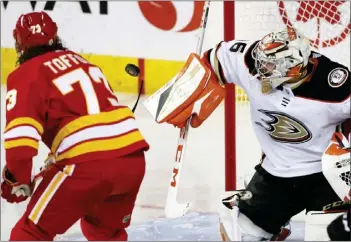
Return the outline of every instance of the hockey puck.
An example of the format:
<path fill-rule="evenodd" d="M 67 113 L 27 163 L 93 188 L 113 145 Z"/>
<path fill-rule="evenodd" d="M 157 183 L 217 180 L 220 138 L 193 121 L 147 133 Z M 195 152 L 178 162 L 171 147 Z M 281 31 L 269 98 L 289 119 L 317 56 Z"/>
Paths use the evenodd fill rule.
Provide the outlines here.
<path fill-rule="evenodd" d="M 132 64 L 127 64 L 125 68 L 125 71 L 130 75 L 136 77 L 140 74 L 140 70 L 136 65 Z"/>

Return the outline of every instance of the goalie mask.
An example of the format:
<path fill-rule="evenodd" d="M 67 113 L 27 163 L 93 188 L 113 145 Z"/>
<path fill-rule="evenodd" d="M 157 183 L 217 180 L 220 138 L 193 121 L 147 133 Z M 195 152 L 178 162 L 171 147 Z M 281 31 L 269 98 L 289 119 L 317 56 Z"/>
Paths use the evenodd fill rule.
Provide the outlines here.
<path fill-rule="evenodd" d="M 307 72 L 307 65 L 311 51 L 308 39 L 302 37 L 297 34 L 294 29 L 289 28 L 286 30 L 268 34 L 260 41 L 258 43 L 253 52 L 253 57 L 255 60 L 255 68 L 262 81 L 262 92 L 266 93 L 283 84 L 291 84 L 292 87 L 298 86 L 305 76 Z"/>

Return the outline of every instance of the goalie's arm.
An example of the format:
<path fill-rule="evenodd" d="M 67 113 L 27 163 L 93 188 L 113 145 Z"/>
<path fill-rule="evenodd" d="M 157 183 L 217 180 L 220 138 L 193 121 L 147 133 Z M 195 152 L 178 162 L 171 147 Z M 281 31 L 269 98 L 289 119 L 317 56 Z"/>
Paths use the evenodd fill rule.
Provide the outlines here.
<path fill-rule="evenodd" d="M 221 84 L 223 86 L 229 83 L 224 74 L 222 66 L 218 58 L 216 53 L 217 53 L 220 47 L 220 43 L 217 47 L 209 50 L 204 53 L 202 59 L 203 63 L 211 70 L 212 78 L 216 79 L 220 85 Z"/>
<path fill-rule="evenodd" d="M 252 56 L 252 52 L 256 45 L 257 45 L 257 41 L 237 40 L 233 40 L 228 42 L 221 41 L 216 47 L 209 50 L 205 52 L 202 59 L 207 65 L 215 75 L 219 82 L 223 84 L 232 83 L 239 86 L 244 89 L 246 89 L 245 85 L 247 76 L 247 72 L 251 73 L 255 73 L 254 60 Z"/>

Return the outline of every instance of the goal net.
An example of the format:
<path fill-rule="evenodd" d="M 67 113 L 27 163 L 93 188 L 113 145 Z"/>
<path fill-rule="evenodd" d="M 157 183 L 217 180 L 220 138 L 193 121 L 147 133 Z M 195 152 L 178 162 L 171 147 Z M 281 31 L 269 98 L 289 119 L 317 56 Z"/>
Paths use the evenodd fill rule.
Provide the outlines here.
<path fill-rule="evenodd" d="M 350 2 L 346 1 L 252 1 L 237 1 L 233 2 L 224 2 L 224 32 L 225 40 L 237 39 L 247 40 L 260 39 L 271 31 L 278 31 L 288 26 L 296 28 L 299 33 L 309 39 L 313 50 L 325 55 L 329 58 L 342 64 L 350 68 Z M 225 104 L 226 126 L 225 124 L 226 144 L 226 177 L 227 189 L 233 189 L 233 182 L 241 186 L 244 178 L 253 172 L 254 164 L 258 164 L 260 157 L 260 150 L 251 128 L 249 109 L 248 107 L 249 101 L 244 91 L 236 86 L 235 90 L 228 90 L 228 97 Z M 231 137 L 236 137 L 235 142 L 231 141 Z"/>

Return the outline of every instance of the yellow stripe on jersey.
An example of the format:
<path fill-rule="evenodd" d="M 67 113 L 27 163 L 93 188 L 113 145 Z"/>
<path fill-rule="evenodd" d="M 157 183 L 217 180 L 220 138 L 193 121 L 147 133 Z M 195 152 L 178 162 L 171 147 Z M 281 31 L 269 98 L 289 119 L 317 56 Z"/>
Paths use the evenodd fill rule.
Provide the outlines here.
<path fill-rule="evenodd" d="M 5 132 L 15 127 L 23 125 L 29 125 L 35 127 L 38 131 L 40 135 L 42 135 L 44 130 L 42 125 L 36 120 L 32 118 L 28 117 L 19 117 L 21 118 L 17 118 L 9 122 L 5 129 Z"/>
<path fill-rule="evenodd" d="M 120 149 L 128 146 L 144 139 L 140 132 L 137 130 L 132 132 L 125 134 L 119 137 L 97 140 L 87 141 L 83 143 L 79 144 L 57 156 L 55 161 L 59 161 L 64 159 L 71 158 L 84 154 L 88 152 L 107 151 Z"/>
<path fill-rule="evenodd" d="M 73 165 L 69 165 L 64 168 L 63 172 L 60 172 L 55 175 L 35 205 L 32 210 L 29 216 L 29 218 L 33 223 L 37 224 L 44 210 L 52 198 L 59 187 L 67 177 L 72 175 L 75 166 Z"/>
<path fill-rule="evenodd" d="M 83 116 L 76 119 L 67 124 L 62 128 L 60 130 L 55 137 L 51 149 L 52 153 L 56 153 L 58 147 L 63 139 L 76 131 L 81 130 L 87 127 L 102 124 L 106 124 L 119 121 L 125 119 L 129 117 L 134 117 L 132 111 L 128 107 L 124 107 L 108 112 L 103 112 L 98 114 L 92 115 Z"/>
<path fill-rule="evenodd" d="M 31 147 L 35 149 L 38 149 L 39 145 L 39 142 L 36 140 L 31 139 L 27 138 L 21 138 L 17 139 L 4 141 L 4 145 L 5 149 L 9 149 L 18 147 L 22 147 L 27 146 Z"/>

